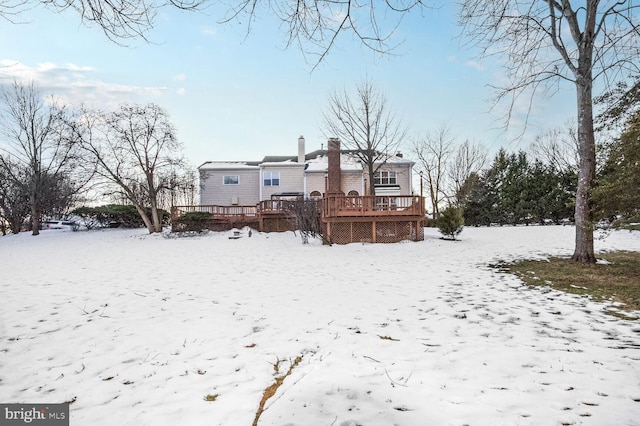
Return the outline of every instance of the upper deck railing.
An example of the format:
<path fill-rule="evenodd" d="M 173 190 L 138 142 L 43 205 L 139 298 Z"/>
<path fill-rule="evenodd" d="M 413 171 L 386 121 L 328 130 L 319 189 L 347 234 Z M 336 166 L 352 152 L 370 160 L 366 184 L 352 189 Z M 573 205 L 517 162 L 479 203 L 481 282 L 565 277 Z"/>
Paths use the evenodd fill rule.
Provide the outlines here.
<path fill-rule="evenodd" d="M 322 199 L 324 217 L 329 217 L 382 216 L 424 216 L 425 212 L 423 198 L 418 196 L 328 196 Z"/>

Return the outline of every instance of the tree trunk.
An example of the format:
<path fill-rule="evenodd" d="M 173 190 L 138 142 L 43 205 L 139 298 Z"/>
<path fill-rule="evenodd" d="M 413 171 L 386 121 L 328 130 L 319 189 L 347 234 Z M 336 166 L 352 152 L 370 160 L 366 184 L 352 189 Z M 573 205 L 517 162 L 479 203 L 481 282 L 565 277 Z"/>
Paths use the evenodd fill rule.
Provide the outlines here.
<path fill-rule="evenodd" d="M 591 210 L 591 198 L 590 191 L 592 187 L 595 175 L 595 144 L 593 120 L 592 87 L 591 71 L 587 71 L 588 76 L 579 78 L 576 82 L 578 109 L 578 138 L 580 163 L 579 167 L 575 211 L 575 224 L 576 228 L 575 243 L 575 249 L 571 260 L 582 263 L 595 263 L 593 232 L 593 224 Z"/>
<path fill-rule="evenodd" d="M 23 220 L 24 222 L 24 217 L 14 216 L 13 215 L 9 221 L 9 225 L 10 229 L 13 234 L 17 234 L 21 231 Z"/>
<path fill-rule="evenodd" d="M 152 222 L 143 207 L 140 207 L 140 206 L 136 204 L 135 206 L 145 225 L 147 229 L 150 234 L 156 232 Z"/>
<path fill-rule="evenodd" d="M 369 184 L 369 188 L 365 188 L 365 190 L 369 193 L 365 195 L 374 196 L 376 195 L 375 190 L 375 177 L 374 164 L 372 163 L 368 166 Z"/>
<path fill-rule="evenodd" d="M 429 180 L 429 184 L 430 196 L 432 204 L 432 213 L 433 219 L 438 219 L 439 215 L 439 211 L 438 202 L 439 202 L 437 194 L 437 189 L 433 187 L 432 180 Z"/>
<path fill-rule="evenodd" d="M 157 203 L 152 198 L 151 203 L 151 210 L 152 220 L 154 231 L 155 232 L 162 232 L 162 222 L 161 217 L 158 210 Z"/>
<path fill-rule="evenodd" d="M 37 197 L 33 192 L 30 196 L 31 212 L 32 235 L 36 236 L 39 235 L 40 225 L 40 213 L 37 207 Z"/>

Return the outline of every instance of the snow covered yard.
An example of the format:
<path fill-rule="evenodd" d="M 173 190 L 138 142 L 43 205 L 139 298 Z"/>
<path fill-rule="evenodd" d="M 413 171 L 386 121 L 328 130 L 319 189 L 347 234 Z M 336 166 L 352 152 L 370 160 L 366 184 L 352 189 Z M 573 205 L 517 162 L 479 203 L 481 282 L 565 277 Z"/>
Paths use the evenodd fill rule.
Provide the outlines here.
<path fill-rule="evenodd" d="M 573 227 L 509 227 L 501 228 L 465 228 L 459 242 L 441 241 L 436 230 L 426 229 L 425 241 L 386 245 L 356 244 L 328 247 L 317 242 L 304 246 L 294 234 L 252 234 L 233 241 L 228 233 L 213 233 L 193 238 L 167 238 L 136 229 L 87 232 L 45 231 L 38 238 L 26 234 L 0 238 L 0 402 L 56 403 L 70 401 L 71 425 L 251 425 L 265 388 L 274 383 L 276 364 L 282 376 L 298 356 L 302 358 L 266 405 L 258 425 L 316 426 L 437 425 L 640 425 L 640 321 L 625 321 L 603 314 L 604 304 L 542 288 L 530 290 L 512 276 L 500 274 L 486 265 L 501 260 L 572 254 Z M 640 232 L 618 232 L 596 243 L 596 250 L 640 250 Z"/>

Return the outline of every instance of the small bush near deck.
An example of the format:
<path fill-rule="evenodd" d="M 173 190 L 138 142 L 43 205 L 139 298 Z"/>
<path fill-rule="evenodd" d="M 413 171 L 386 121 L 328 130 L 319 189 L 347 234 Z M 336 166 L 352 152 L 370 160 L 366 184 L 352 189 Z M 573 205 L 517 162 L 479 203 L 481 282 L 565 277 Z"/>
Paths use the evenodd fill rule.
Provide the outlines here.
<path fill-rule="evenodd" d="M 177 218 L 175 223 L 173 227 L 175 232 L 176 230 L 183 231 L 199 231 L 206 228 L 206 223 L 212 216 L 212 214 L 208 212 L 203 212 L 198 211 L 194 212 L 189 212 L 182 215 Z"/>
<path fill-rule="evenodd" d="M 461 209 L 452 206 L 448 206 L 444 211 L 442 211 L 437 219 L 437 226 L 442 235 L 448 239 L 455 240 L 457 235 L 461 233 L 463 229 L 464 221 Z"/>
<path fill-rule="evenodd" d="M 208 212 L 201 212 L 198 211 L 194 212 L 189 212 L 183 215 L 178 218 L 178 221 L 182 222 L 197 221 L 204 221 L 210 219 L 212 215 Z"/>

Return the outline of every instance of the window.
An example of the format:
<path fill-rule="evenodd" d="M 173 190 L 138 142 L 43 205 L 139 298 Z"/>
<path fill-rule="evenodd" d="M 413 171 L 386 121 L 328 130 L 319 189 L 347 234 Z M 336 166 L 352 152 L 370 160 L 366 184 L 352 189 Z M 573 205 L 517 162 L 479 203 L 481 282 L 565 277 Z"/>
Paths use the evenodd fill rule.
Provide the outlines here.
<path fill-rule="evenodd" d="M 280 180 L 280 172 L 264 172 L 263 175 L 263 182 L 264 186 L 279 186 Z"/>
<path fill-rule="evenodd" d="M 308 195 L 312 198 L 321 198 L 322 196 L 322 194 L 318 191 L 313 191 Z"/>
<path fill-rule="evenodd" d="M 354 190 L 350 190 L 352 191 L 349 191 L 347 195 L 350 196 L 359 196 L 359 195 L 358 191 Z"/>
<path fill-rule="evenodd" d="M 384 196 L 380 197 L 375 197 L 375 206 L 376 206 L 375 210 L 396 210 L 398 207 L 398 199 L 391 197 Z"/>
<path fill-rule="evenodd" d="M 223 177 L 223 184 L 226 185 L 238 185 L 239 183 L 239 176 L 235 175 L 229 175 Z"/>
<path fill-rule="evenodd" d="M 396 172 L 394 171 L 377 171 L 374 176 L 374 185 L 396 185 L 397 181 Z"/>

